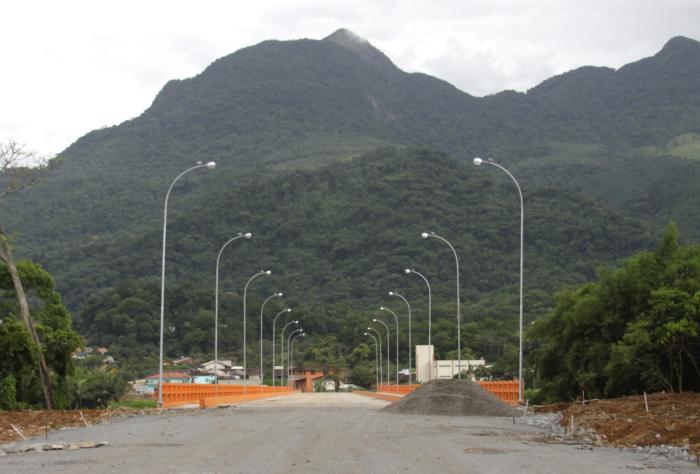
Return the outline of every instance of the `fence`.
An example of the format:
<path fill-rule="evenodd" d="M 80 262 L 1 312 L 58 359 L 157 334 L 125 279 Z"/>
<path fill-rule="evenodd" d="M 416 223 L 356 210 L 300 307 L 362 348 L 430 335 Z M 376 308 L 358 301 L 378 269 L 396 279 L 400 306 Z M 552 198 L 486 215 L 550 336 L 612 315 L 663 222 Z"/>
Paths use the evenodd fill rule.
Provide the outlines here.
<path fill-rule="evenodd" d="M 203 408 L 222 403 L 228 403 L 253 400 L 292 393 L 287 386 L 275 387 L 256 385 L 239 385 L 172 383 L 163 383 L 163 408 L 167 408 L 187 404 L 198 404 Z"/>
<path fill-rule="evenodd" d="M 518 380 L 512 380 L 510 381 L 478 381 L 477 383 L 484 389 L 492 393 L 500 400 L 510 404 L 518 404 Z M 404 385 L 400 385 L 380 384 L 377 390 L 378 393 L 389 393 L 401 395 L 405 395 L 420 387 L 420 384 Z"/>

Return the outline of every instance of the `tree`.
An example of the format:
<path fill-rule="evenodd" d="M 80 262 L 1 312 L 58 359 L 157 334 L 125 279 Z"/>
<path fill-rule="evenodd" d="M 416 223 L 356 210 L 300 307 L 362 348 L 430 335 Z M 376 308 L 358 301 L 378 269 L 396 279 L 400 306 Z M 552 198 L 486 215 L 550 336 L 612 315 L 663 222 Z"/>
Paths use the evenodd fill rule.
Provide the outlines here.
<path fill-rule="evenodd" d="M 47 162 L 43 160 L 39 160 L 35 154 L 27 151 L 13 140 L 9 140 L 6 144 L 0 144 L 0 176 L 3 186 L 0 190 L 0 199 L 29 185 L 41 177 Z M 29 332 L 35 347 L 37 354 L 38 371 L 41 380 L 45 403 L 47 410 L 52 408 L 52 394 L 50 377 L 41 344 L 31 317 L 25 291 L 18 271 L 12 255 L 12 247 L 10 239 L 4 231 L 0 222 L 0 260 L 5 264 L 11 278 L 19 308 L 19 315 Z"/>

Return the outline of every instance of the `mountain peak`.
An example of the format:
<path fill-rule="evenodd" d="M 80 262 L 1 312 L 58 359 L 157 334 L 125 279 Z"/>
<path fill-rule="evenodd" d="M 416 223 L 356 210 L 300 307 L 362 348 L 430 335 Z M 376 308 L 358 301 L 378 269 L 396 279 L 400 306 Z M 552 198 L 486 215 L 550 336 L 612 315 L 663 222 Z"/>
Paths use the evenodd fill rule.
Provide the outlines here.
<path fill-rule="evenodd" d="M 682 36 L 677 36 L 670 39 L 664 46 L 658 54 L 664 56 L 673 56 L 696 55 L 700 50 L 700 42 L 690 38 Z"/>
<path fill-rule="evenodd" d="M 357 48 L 363 48 L 372 47 L 370 43 L 364 38 L 345 28 L 341 28 L 323 39 L 325 41 L 331 41 L 346 47 Z"/>
<path fill-rule="evenodd" d="M 395 67 L 389 58 L 384 55 L 381 51 L 376 48 L 368 41 L 360 36 L 349 30 L 344 28 L 340 28 L 330 35 L 322 39 L 322 41 L 334 43 L 357 53 L 371 62 L 379 66 L 393 68 Z"/>

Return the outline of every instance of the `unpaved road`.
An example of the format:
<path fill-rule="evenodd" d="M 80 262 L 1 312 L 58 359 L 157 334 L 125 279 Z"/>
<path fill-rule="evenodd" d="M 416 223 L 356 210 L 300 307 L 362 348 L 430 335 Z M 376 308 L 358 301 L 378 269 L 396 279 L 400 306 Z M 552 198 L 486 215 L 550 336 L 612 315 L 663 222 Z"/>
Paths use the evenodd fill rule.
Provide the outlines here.
<path fill-rule="evenodd" d="M 113 420 L 103 425 L 63 430 L 49 435 L 49 441 L 108 441 L 108 447 L 73 451 L 15 454 L 0 458 L 0 473 L 103 473 L 108 472 L 189 473 L 403 473 L 412 472 L 435 473 L 627 473 L 638 470 L 648 473 L 667 472 L 699 473 L 699 469 L 688 463 L 644 456 L 611 448 L 579 449 L 575 446 L 545 443 L 542 431 L 533 427 L 513 424 L 510 418 L 408 416 L 386 414 L 377 412 L 386 402 L 351 394 L 300 394 L 244 404 L 235 409 L 218 409 Z"/>

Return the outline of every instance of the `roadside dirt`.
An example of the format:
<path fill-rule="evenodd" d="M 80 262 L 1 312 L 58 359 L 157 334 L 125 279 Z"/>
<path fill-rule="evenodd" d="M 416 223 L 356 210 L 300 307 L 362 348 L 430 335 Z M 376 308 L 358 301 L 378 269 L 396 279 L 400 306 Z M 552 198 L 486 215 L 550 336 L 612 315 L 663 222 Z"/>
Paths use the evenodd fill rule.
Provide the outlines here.
<path fill-rule="evenodd" d="M 538 408 L 538 412 L 561 411 L 563 415 L 561 423 L 563 427 L 569 427 L 573 415 L 575 426 L 592 429 L 599 435 L 604 443 L 623 447 L 668 445 L 688 446 L 693 454 L 700 455 L 700 394 L 692 393 L 673 394 L 665 393 L 648 394 L 649 413 L 646 412 L 643 396 L 634 396 L 605 400 L 598 400 L 584 403 L 560 404 Z"/>
<path fill-rule="evenodd" d="M 26 410 L 22 411 L 0 411 L 0 444 L 22 440 L 21 436 L 13 429 L 12 425 L 18 428 L 27 438 L 45 434 L 47 429 L 51 431 L 64 427 L 85 426 L 80 410 L 70 410 L 66 411 L 58 410 Z M 142 410 L 120 408 L 115 410 L 109 409 L 83 409 L 82 413 L 88 425 L 98 424 L 116 416 L 135 415 L 143 414 Z"/>

